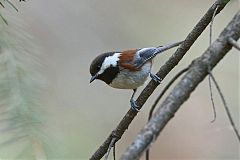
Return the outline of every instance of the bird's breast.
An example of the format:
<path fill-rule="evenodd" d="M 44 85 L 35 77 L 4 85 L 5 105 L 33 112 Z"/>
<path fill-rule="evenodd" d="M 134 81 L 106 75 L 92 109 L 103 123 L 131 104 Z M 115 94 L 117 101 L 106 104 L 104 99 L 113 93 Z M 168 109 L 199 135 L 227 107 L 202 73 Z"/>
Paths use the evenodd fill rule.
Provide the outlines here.
<path fill-rule="evenodd" d="M 118 74 L 109 85 L 114 88 L 125 89 L 135 89 L 144 84 L 144 83 L 147 79 L 151 70 L 152 63 L 150 62 L 148 62 L 144 64 L 139 71 L 133 71 L 125 70 L 121 70 Z"/>

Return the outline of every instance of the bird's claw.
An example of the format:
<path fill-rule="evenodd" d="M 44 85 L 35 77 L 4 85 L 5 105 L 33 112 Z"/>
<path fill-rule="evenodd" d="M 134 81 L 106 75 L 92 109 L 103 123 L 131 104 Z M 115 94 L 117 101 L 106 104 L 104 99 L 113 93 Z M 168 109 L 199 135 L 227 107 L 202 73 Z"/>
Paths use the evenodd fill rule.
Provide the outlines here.
<path fill-rule="evenodd" d="M 150 73 L 150 77 L 156 82 L 160 84 L 162 80 L 161 78 L 154 74 Z"/>
<path fill-rule="evenodd" d="M 130 100 L 131 108 L 134 112 L 135 111 L 139 112 L 141 110 L 138 109 L 139 107 L 133 99 Z"/>

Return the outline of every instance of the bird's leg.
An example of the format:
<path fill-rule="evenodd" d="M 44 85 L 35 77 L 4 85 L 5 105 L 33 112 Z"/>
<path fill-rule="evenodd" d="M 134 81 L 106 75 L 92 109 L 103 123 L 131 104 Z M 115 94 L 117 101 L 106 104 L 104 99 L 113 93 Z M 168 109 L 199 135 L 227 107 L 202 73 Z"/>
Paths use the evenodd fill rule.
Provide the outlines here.
<path fill-rule="evenodd" d="M 156 82 L 160 84 L 162 80 L 162 79 L 155 74 L 150 73 L 150 77 Z"/>
<path fill-rule="evenodd" d="M 138 112 L 141 110 L 139 110 L 137 105 L 136 104 L 136 103 L 133 98 L 134 98 L 135 92 L 136 94 L 137 89 L 133 89 L 133 93 L 130 100 L 131 108 L 133 110 Z"/>

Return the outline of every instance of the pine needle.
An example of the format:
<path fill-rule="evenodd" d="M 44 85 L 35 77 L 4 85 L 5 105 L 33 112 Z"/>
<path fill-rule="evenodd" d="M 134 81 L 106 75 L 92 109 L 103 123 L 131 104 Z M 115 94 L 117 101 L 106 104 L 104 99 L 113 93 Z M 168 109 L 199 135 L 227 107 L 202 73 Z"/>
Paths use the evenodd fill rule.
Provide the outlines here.
<path fill-rule="evenodd" d="M 4 23 L 8 25 L 8 24 L 7 20 L 3 17 L 1 13 L 0 12 L 0 16 Z"/>
<path fill-rule="evenodd" d="M 33 43 L 28 33 L 23 30 L 18 18 L 11 19 L 15 17 L 8 16 L 8 20 L 12 25 L 1 25 L 7 22 L 5 21 L 0 21 L 0 108 L 1 117 L 0 122 L 0 148 L 1 146 L 0 156 L 2 159 L 2 156 L 7 159 L 12 159 L 12 156 L 22 155 L 21 159 L 25 159 L 30 155 L 34 155 L 33 159 L 47 159 L 46 155 L 45 144 L 48 143 L 42 129 L 43 119 L 44 121 L 44 115 L 40 108 L 41 104 L 40 98 L 43 91 L 43 79 L 40 68 L 42 68 L 39 58 L 37 47 Z M 17 148 L 23 150 L 28 147 L 28 155 L 19 153 L 15 150 L 17 145 L 21 145 L 21 148 Z M 5 20 L 1 15 L 0 13 L 1 18 Z"/>
<path fill-rule="evenodd" d="M 18 10 L 12 2 L 8 0 L 3 0 L 5 1 L 14 9 L 18 12 Z"/>

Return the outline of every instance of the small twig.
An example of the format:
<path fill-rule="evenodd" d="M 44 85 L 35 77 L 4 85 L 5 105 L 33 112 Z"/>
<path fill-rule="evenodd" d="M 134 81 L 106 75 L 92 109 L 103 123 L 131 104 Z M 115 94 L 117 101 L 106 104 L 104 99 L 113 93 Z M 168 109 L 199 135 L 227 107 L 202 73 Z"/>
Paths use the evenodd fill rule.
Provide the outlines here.
<path fill-rule="evenodd" d="M 209 87 L 210 91 L 210 97 L 212 105 L 214 116 L 213 120 L 210 122 L 213 123 L 216 119 L 216 110 L 214 101 L 213 96 L 211 82 L 210 76 L 208 76 Z M 219 7 L 219 5 L 217 5 L 212 16 L 212 19 L 210 25 L 209 41 L 209 47 L 212 43 L 212 31 L 214 19 L 215 16 Z M 210 65 L 209 67 L 209 71 L 211 71 L 210 69 Z"/>
<path fill-rule="evenodd" d="M 149 121 L 152 116 L 154 110 L 159 101 L 165 93 L 169 88 L 182 74 L 188 70 L 188 68 L 186 68 L 177 73 L 165 87 L 158 97 L 157 98 L 151 108 L 149 114 L 149 115 L 148 119 Z"/>
<path fill-rule="evenodd" d="M 184 73 L 189 69 L 187 68 L 184 69 L 177 73 L 165 87 L 158 97 L 157 98 L 151 108 L 149 112 L 148 121 L 151 119 L 153 112 L 156 107 L 158 103 L 162 97 L 173 83 Z M 150 150 L 149 148 L 146 152 L 146 160 L 149 160 L 149 154 Z"/>
<path fill-rule="evenodd" d="M 240 47 L 236 40 L 235 40 L 231 37 L 229 37 L 228 42 L 234 47 L 238 50 L 240 51 Z"/>
<path fill-rule="evenodd" d="M 216 14 L 219 7 L 219 5 L 217 5 L 212 16 L 212 19 L 210 25 L 210 38 L 209 41 L 210 39 L 209 44 L 210 46 L 212 42 L 212 28 L 214 20 L 214 18 Z"/>
<path fill-rule="evenodd" d="M 211 123 L 213 123 L 216 119 L 216 109 L 215 104 L 213 99 L 213 95 L 211 82 L 211 78 L 212 77 L 208 76 L 209 87 L 210 91 L 210 96 L 213 110 L 214 116 L 212 121 L 211 119 Z"/>
<path fill-rule="evenodd" d="M 113 147 L 116 140 L 116 139 L 117 138 L 113 137 L 109 146 L 105 157 L 104 160 L 108 160 L 109 155 L 112 147 Z"/>
<path fill-rule="evenodd" d="M 218 84 L 215 79 L 215 77 L 211 74 L 213 73 L 209 72 L 209 75 L 213 81 L 217 89 L 222 101 L 226 112 L 229 120 L 231 124 L 231 126 L 232 126 L 239 141 L 240 143 L 240 136 L 233 120 L 230 112 L 226 102 L 223 94 Z"/>

